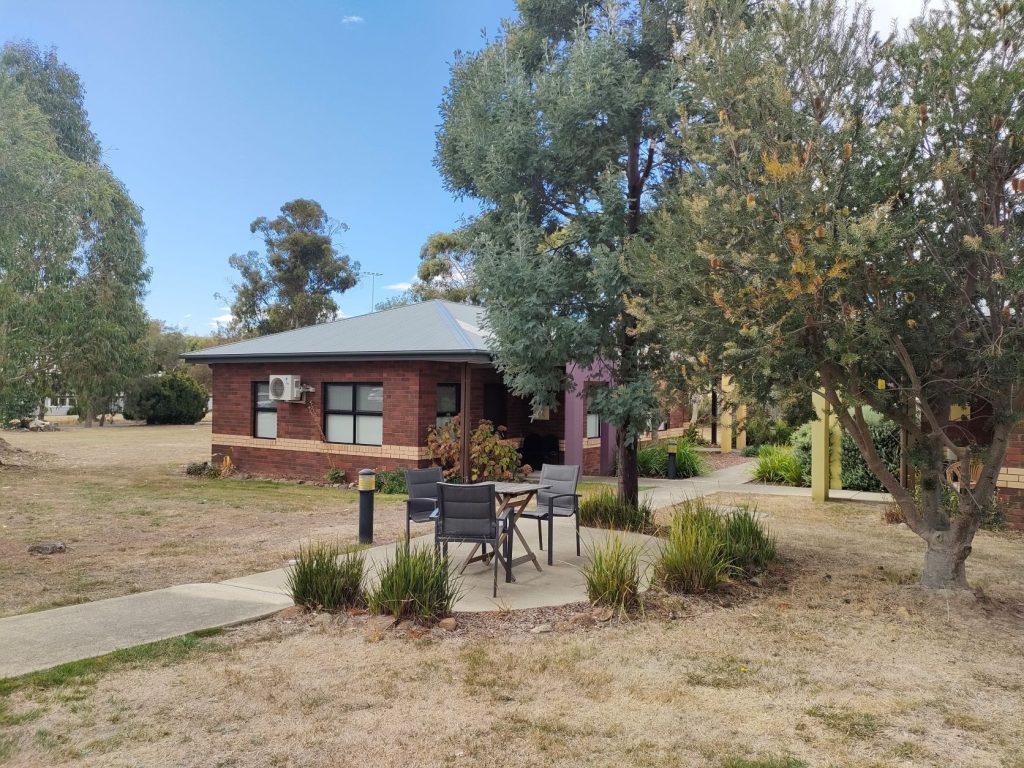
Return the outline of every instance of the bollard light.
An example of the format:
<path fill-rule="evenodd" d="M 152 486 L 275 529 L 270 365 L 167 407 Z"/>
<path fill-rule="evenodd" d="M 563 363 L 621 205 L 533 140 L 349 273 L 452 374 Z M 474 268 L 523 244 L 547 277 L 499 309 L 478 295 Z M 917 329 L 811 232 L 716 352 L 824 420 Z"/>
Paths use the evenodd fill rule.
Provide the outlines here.
<path fill-rule="evenodd" d="M 676 455 L 677 449 L 677 445 L 674 441 L 666 447 L 667 455 L 667 479 L 676 479 L 677 467 L 677 460 Z"/>
<path fill-rule="evenodd" d="M 358 480 L 359 502 L 359 543 L 364 544 L 373 544 L 373 528 L 375 481 L 375 471 L 371 469 L 362 469 L 359 473 Z"/>

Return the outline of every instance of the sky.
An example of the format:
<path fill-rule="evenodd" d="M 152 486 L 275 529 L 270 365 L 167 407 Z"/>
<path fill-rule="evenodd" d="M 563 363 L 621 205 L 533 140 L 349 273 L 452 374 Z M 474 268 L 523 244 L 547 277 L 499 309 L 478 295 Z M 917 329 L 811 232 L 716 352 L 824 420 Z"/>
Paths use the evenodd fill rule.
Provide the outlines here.
<path fill-rule="evenodd" d="M 407 287 L 414 277 L 420 248 L 430 233 L 452 229 L 479 210 L 474 202 L 454 200 L 433 165 L 438 110 L 455 50 L 477 51 L 503 18 L 514 15 L 514 0 L 90 0 L 0 0 L 0 41 L 29 39 L 43 48 L 56 47 L 59 58 L 80 74 L 92 127 L 103 145 L 105 161 L 143 210 L 151 281 L 145 303 L 150 316 L 201 335 L 229 318 L 226 303 L 214 294 L 229 296 L 235 274 L 228 265 L 229 255 L 263 248 L 248 226 L 258 216 L 274 217 L 283 203 L 301 196 L 319 201 L 329 215 L 350 227 L 335 239 L 340 251 L 361 264 L 363 280 L 337 299 L 343 315 L 360 314 Z M 887 31 L 894 20 L 904 21 L 921 9 L 919 0 L 873 1 L 876 28 Z"/>

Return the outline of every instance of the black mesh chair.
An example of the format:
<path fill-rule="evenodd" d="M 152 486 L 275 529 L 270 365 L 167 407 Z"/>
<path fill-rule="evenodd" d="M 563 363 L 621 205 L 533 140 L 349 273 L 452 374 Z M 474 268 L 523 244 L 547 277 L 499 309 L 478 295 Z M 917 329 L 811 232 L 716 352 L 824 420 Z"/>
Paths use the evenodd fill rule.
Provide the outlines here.
<path fill-rule="evenodd" d="M 441 468 L 437 467 L 430 467 L 423 469 L 409 469 L 405 470 L 408 499 L 406 503 L 407 509 L 406 541 L 410 541 L 411 531 L 411 523 L 437 522 L 438 494 L 437 485 L 443 481 Z"/>
<path fill-rule="evenodd" d="M 579 497 L 577 491 L 580 469 L 579 465 L 559 465 L 543 464 L 541 472 L 540 485 L 550 487 L 540 489 L 537 494 L 536 508 L 522 511 L 521 517 L 536 519 L 538 524 L 538 537 L 543 550 L 542 521 L 548 522 L 548 565 L 553 565 L 553 521 L 555 517 L 575 517 L 576 527 L 576 546 L 578 558 L 581 553 L 579 526 Z"/>
<path fill-rule="evenodd" d="M 494 571 L 493 584 L 493 597 L 497 595 L 497 576 L 499 562 L 506 562 L 500 555 L 500 546 L 505 534 L 505 519 L 496 517 L 496 505 L 495 486 L 490 483 L 467 485 L 439 483 L 437 487 L 439 516 L 436 531 L 436 540 L 443 548 L 446 555 L 449 543 L 471 543 L 475 545 L 460 568 L 460 574 L 473 559 L 476 552 L 480 547 L 492 546 Z"/>

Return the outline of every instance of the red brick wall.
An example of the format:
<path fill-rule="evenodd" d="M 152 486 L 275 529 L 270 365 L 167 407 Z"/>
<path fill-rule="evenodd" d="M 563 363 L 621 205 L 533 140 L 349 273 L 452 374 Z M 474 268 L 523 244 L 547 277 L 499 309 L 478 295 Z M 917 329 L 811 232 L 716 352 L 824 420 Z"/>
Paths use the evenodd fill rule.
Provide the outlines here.
<path fill-rule="evenodd" d="M 1004 471 L 1000 479 L 1000 483 L 1013 483 L 1020 484 L 1024 479 L 1024 423 L 1018 425 L 1011 434 L 1004 464 Z M 1000 487 L 998 492 L 1009 526 L 1024 531 L 1024 488 L 1008 487 Z M 1019 470 L 1011 475 L 1006 470 Z"/>

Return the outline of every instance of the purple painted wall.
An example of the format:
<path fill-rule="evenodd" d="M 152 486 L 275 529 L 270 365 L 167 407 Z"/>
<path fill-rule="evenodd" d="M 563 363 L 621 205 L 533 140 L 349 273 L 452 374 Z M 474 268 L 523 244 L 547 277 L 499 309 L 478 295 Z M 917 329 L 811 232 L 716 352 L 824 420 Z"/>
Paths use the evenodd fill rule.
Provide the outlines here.
<path fill-rule="evenodd" d="M 612 382 L 611 373 L 603 363 L 598 362 L 586 367 L 571 365 L 566 368 L 573 382 L 573 391 L 565 393 L 565 427 L 564 431 L 565 451 L 565 463 L 572 465 L 583 465 L 583 444 L 586 432 L 586 410 L 585 387 L 588 382 Z M 615 428 L 602 423 L 601 430 L 600 468 L 602 475 L 610 474 L 614 465 L 615 445 Z"/>

